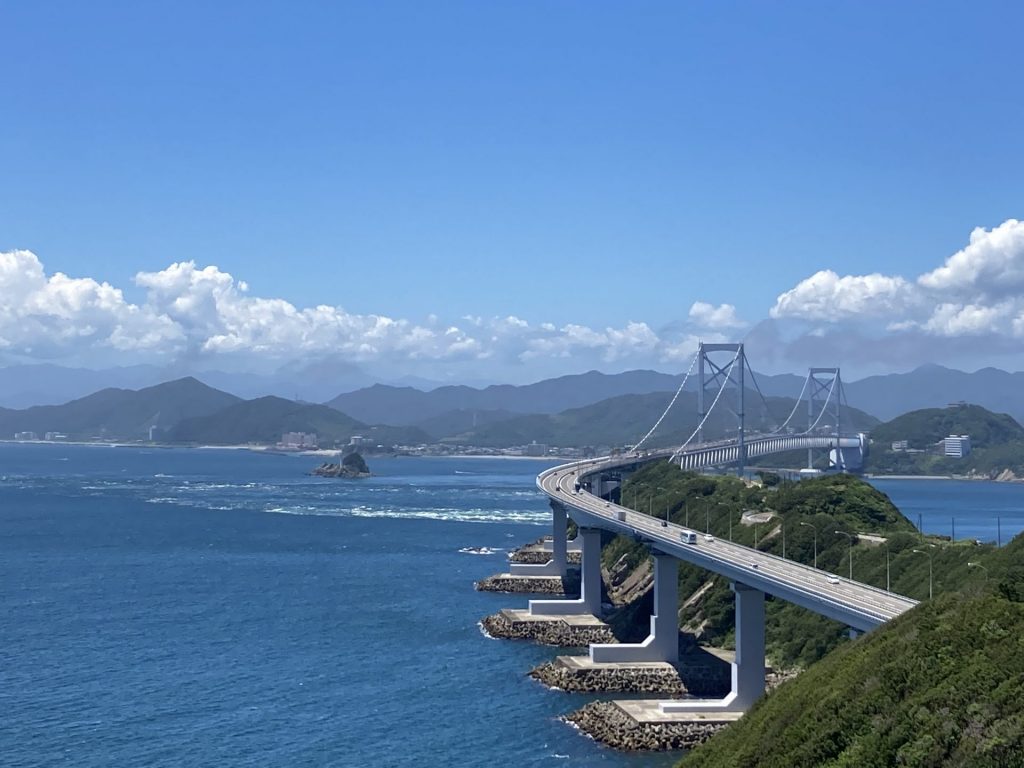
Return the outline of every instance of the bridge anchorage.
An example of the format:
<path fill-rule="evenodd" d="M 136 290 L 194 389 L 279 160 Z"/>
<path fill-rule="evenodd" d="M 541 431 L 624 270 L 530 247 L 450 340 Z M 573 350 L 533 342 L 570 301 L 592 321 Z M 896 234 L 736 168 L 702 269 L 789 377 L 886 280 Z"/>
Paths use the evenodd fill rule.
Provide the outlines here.
<path fill-rule="evenodd" d="M 672 663 L 677 660 L 678 624 L 676 574 L 679 559 L 728 578 L 736 598 L 736 652 L 730 694 L 723 699 L 646 702 L 638 711 L 660 723 L 746 711 L 764 692 L 764 595 L 786 600 L 845 624 L 856 632 L 867 632 L 915 606 L 915 601 L 872 586 L 836 577 L 810 566 L 717 538 L 626 508 L 615 501 L 616 479 L 650 462 L 670 460 L 685 471 L 735 465 L 741 472 L 750 460 L 786 451 L 807 450 L 813 464 L 813 450 L 827 450 L 835 468 L 844 469 L 864 450 L 865 436 L 841 433 L 842 384 L 839 368 L 810 368 L 792 413 L 771 432 L 748 433 L 745 422 L 746 376 L 770 414 L 767 403 L 748 364 L 743 344 L 702 344 L 671 402 L 647 434 L 626 453 L 552 467 L 537 478 L 538 487 L 552 500 L 555 543 L 549 569 L 564 569 L 565 522 L 570 516 L 580 528 L 582 591 L 578 600 L 531 600 L 526 616 L 541 621 L 558 617 L 596 620 L 600 613 L 600 530 L 605 530 L 646 541 L 654 558 L 655 609 L 648 638 L 637 644 L 592 644 L 586 665 Z M 696 366 L 698 426 L 677 449 L 643 449 L 679 398 Z M 716 407 L 723 407 L 735 416 L 735 436 L 712 442 L 702 439 L 709 418 Z M 793 419 L 806 399 L 808 418 L 806 429 L 793 425 Z M 731 352 L 729 363 L 721 364 L 710 357 Z M 722 396 L 730 386 L 736 391 L 730 401 Z M 618 702 L 627 712 L 635 705 Z"/>

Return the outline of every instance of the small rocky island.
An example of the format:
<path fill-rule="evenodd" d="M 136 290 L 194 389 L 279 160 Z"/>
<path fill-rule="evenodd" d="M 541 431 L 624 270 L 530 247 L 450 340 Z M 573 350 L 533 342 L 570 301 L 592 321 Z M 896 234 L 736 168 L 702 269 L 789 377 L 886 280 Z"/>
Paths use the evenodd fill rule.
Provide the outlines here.
<path fill-rule="evenodd" d="M 324 477 L 357 478 L 369 477 L 371 473 L 367 464 L 359 452 L 353 452 L 346 455 L 340 463 L 323 463 L 312 471 L 312 475 Z"/>

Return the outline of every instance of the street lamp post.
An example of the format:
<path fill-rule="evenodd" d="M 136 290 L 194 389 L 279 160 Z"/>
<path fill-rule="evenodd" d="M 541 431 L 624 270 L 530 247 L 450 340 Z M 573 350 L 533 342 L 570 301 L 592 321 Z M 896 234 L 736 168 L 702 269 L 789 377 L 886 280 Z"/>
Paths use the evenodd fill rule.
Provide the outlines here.
<path fill-rule="evenodd" d="M 710 534 L 709 519 L 709 503 L 705 498 L 705 504 L 704 502 L 706 517 L 706 534 Z"/>
<path fill-rule="evenodd" d="M 849 580 L 852 581 L 852 571 L 853 549 L 855 541 L 854 537 L 847 532 L 836 530 L 835 534 L 844 536 L 848 538 L 850 542 L 849 555 Z"/>
<path fill-rule="evenodd" d="M 929 599 L 932 599 L 933 595 L 933 559 L 932 552 L 918 549 L 913 549 L 914 553 L 924 554 L 928 556 L 929 564 Z"/>
<path fill-rule="evenodd" d="M 967 562 L 968 567 L 974 567 L 982 569 L 984 572 L 986 580 L 988 577 L 988 568 L 982 564 L 978 562 Z"/>
<path fill-rule="evenodd" d="M 889 592 L 891 591 L 890 586 L 890 555 L 888 541 L 885 542 L 886 566 L 886 591 Z"/>
<path fill-rule="evenodd" d="M 817 530 L 815 526 L 809 523 L 800 521 L 798 525 L 809 527 L 811 527 L 813 532 L 813 543 L 814 559 L 813 564 L 815 569 L 817 569 Z"/>

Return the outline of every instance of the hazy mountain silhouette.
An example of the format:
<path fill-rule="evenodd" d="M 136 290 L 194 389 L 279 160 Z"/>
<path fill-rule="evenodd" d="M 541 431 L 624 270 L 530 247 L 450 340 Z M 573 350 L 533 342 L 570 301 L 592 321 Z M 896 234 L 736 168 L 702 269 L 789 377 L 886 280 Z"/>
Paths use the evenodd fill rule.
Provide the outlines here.
<path fill-rule="evenodd" d="M 137 390 L 108 388 L 61 405 L 34 406 L 24 410 L 7 410 L 0 412 L 0 435 L 10 440 L 15 432 L 33 431 L 41 438 L 47 432 L 60 432 L 72 439 L 88 439 L 94 437 L 137 440 L 147 438 L 151 425 L 163 430 L 170 429 L 184 419 L 208 416 L 240 401 L 237 396 L 209 387 L 191 376 Z"/>

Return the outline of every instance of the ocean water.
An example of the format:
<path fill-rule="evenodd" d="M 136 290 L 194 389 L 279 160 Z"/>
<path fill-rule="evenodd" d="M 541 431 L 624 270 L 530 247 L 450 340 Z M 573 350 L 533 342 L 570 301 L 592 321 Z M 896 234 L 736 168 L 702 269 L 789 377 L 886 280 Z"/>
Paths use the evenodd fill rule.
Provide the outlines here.
<path fill-rule="evenodd" d="M 904 515 L 927 534 L 953 536 L 957 539 L 976 539 L 1004 544 L 1024 530 L 1024 484 L 975 481 L 871 478 L 870 482 L 877 488 L 887 494 Z"/>
<path fill-rule="evenodd" d="M 372 459 L 373 479 L 348 481 L 308 477 L 316 458 L 220 450 L 184 450 L 0 444 L 0 766 L 407 766 L 670 766 L 679 755 L 626 755 L 602 748 L 557 719 L 590 699 L 546 690 L 525 676 L 529 669 L 558 653 L 555 649 L 485 638 L 476 622 L 503 606 L 524 606 L 527 598 L 474 592 L 471 581 L 503 569 L 507 550 L 547 532 L 549 512 L 533 481 L 545 462 L 484 459 Z M 959 536 L 995 539 L 995 517 L 1001 517 L 1004 541 L 1024 528 L 1024 486 L 985 483 L 878 480 L 874 482 L 929 532 L 946 533 L 954 515 Z M 463 550 L 489 546 L 494 554 L 476 555 Z"/>
<path fill-rule="evenodd" d="M 471 582 L 504 568 L 507 550 L 546 533 L 550 513 L 533 480 L 544 462 L 476 459 L 373 458 L 374 478 L 355 482 L 308 477 L 316 458 L 220 450 L 184 450 L 0 444 L 0 766 L 497 766 L 668 766 L 678 755 L 625 755 L 600 747 L 557 719 L 589 699 L 546 690 L 525 674 L 556 650 L 484 637 L 476 622 L 504 606 L 525 606 L 526 597 L 476 593 Z M 495 554 L 477 556 L 461 550 L 490 546 Z"/>

